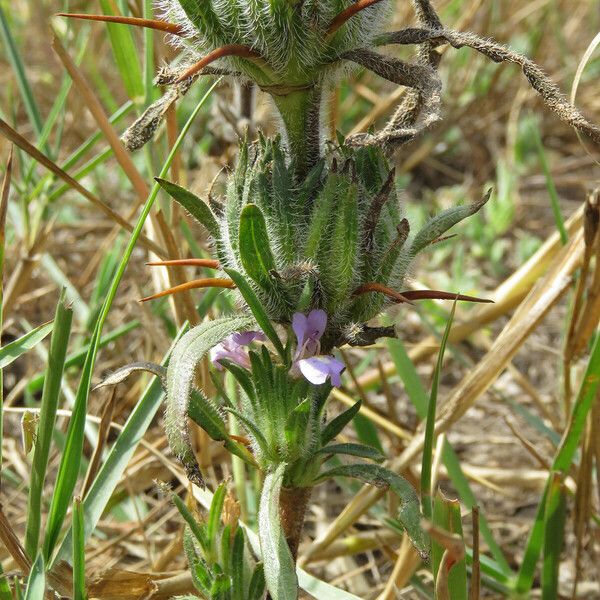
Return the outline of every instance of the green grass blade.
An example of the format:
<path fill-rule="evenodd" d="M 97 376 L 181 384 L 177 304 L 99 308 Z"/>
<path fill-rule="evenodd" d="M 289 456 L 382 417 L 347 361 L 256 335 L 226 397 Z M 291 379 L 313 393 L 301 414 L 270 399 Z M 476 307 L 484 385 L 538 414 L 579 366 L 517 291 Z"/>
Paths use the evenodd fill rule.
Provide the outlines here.
<path fill-rule="evenodd" d="M 85 545 L 84 522 L 81 498 L 76 498 L 73 505 L 73 523 L 72 527 L 73 535 L 73 554 L 72 558 L 73 572 L 73 600 L 85 600 L 87 596 L 85 585 Z"/>
<path fill-rule="evenodd" d="M 155 100 L 154 76 L 155 72 L 154 55 L 154 32 L 147 27 L 144 31 L 144 79 L 145 97 L 144 102 L 147 107 Z M 153 19 L 153 0 L 144 0 L 143 11 L 144 9 L 144 18 Z"/>
<path fill-rule="evenodd" d="M 97 132 L 89 137 L 86 141 L 74 150 L 67 158 L 61 167 L 64 171 L 68 172 L 88 154 L 103 137 L 101 132 Z M 79 180 L 91 171 L 96 166 L 112 155 L 112 149 L 108 148 L 103 151 L 98 155 L 89 160 L 85 165 L 71 175 L 74 179 Z M 128 101 L 116 112 L 110 117 L 109 122 L 114 125 L 131 112 L 134 106 L 132 101 Z M 42 177 L 36 186 L 29 194 L 29 198 L 36 198 L 42 193 L 46 185 L 53 180 L 55 176 L 51 172 Z M 60 184 L 58 188 L 51 192 L 48 197 L 48 202 L 52 203 L 72 188 L 67 184 Z"/>
<path fill-rule="evenodd" d="M 106 459 L 95 478 L 83 502 L 83 507 L 85 527 L 85 539 L 87 540 L 95 528 L 107 505 L 138 445 L 155 416 L 164 398 L 164 394 L 158 378 L 153 378 L 135 407 L 130 414 L 119 436 L 110 450 Z M 66 560 L 71 548 L 71 533 L 69 533 L 63 542 L 53 562 L 61 559 Z M 180 330 L 162 365 L 165 367 L 174 345 L 187 330 L 187 325 Z"/>
<path fill-rule="evenodd" d="M 8 579 L 3 570 L 1 563 L 0 564 L 0 600 L 13 600 L 13 598 L 8 581 Z"/>
<path fill-rule="evenodd" d="M 37 143 L 38 147 L 47 148 L 48 141 L 56 123 L 59 117 L 63 113 L 68 95 L 72 86 L 72 81 L 68 74 L 64 73 L 60 89 L 49 113 L 45 121 Z M 79 65 L 84 55 L 89 37 L 84 30 L 78 37 L 79 52 L 74 62 Z M 35 161 L 31 161 L 29 170 L 24 179 L 25 185 L 29 183 L 35 171 Z M 60 145 L 60 136 L 57 135 L 56 143 L 57 147 Z M 58 152 L 51 152 L 51 156 L 56 156 Z M 82 44 L 79 40 L 83 40 Z"/>
<path fill-rule="evenodd" d="M 49 560 L 56 546 L 65 516 L 71 501 L 71 497 L 76 484 L 82 453 L 86 411 L 90 385 L 101 333 L 119 286 L 145 222 L 161 188 L 155 183 L 142 210 L 124 253 L 107 295 L 90 341 L 90 347 L 86 357 L 67 434 L 65 449 L 61 461 L 49 513 L 44 548 L 44 556 Z M 217 80 L 202 98 L 190 116 L 162 169 L 161 177 L 165 176 L 178 149 L 189 130 L 196 116 L 220 80 Z"/>
<path fill-rule="evenodd" d="M 409 398 L 415 407 L 418 416 L 423 419 L 427 415 L 428 396 L 417 372 L 401 341 L 397 339 L 391 339 L 387 341 L 387 346 L 398 372 L 403 382 Z M 460 460 L 450 444 L 446 439 L 442 457 L 453 484 L 467 508 L 471 509 L 478 502 L 460 465 Z M 496 541 L 485 517 L 481 511 L 480 516 L 480 530 L 498 566 L 507 576 L 513 573 L 500 547 Z"/>
<path fill-rule="evenodd" d="M 600 385 L 600 335 L 597 335 L 581 386 L 576 400 L 573 406 L 568 428 L 564 434 L 552 465 L 552 471 L 561 473 L 566 475 L 576 454 L 582 434 L 584 430 L 587 417 L 595 399 Z M 516 592 L 527 593 L 531 588 L 534 582 L 536 566 L 543 547 L 544 541 L 545 508 L 548 501 L 548 495 L 553 476 L 551 474 L 538 506 L 534 524 L 530 532 L 520 570 L 515 585 Z"/>
<path fill-rule="evenodd" d="M 124 86 L 130 98 L 136 102 L 140 102 L 145 98 L 144 83 L 141 66 L 137 56 L 137 48 L 129 27 L 119 24 L 107 23 L 106 26 L 111 44 L 116 64 Z M 100 4 L 103 13 L 109 15 L 114 14 L 109 0 L 100 0 Z"/>
<path fill-rule="evenodd" d="M 434 432 L 439 384 L 445 350 L 455 313 L 456 307 L 456 300 L 455 300 L 441 341 L 436 366 L 434 370 L 430 395 L 427 412 L 424 443 L 422 460 L 421 483 L 422 508 L 425 518 L 430 519 L 432 515 L 432 500 L 431 493 L 434 438 L 435 438 Z"/>
<path fill-rule="evenodd" d="M 554 473 L 550 483 L 546 502 L 544 519 L 545 523 L 544 548 L 544 555 L 541 582 L 542 586 L 542 600 L 554 600 L 557 596 L 560 565 L 560 558 L 564 543 L 567 501 L 567 492 L 562 480 L 563 476 L 559 473 Z"/>
<path fill-rule="evenodd" d="M 206 531 L 209 547 L 209 554 L 211 554 L 213 560 L 217 560 L 218 558 L 217 554 L 218 550 L 217 546 L 219 529 L 223 507 L 227 490 L 225 484 L 221 484 L 214 492 L 209 512 Z"/>
<path fill-rule="evenodd" d="M 65 292 L 63 289 L 57 306 L 51 340 L 40 409 L 40 417 L 32 464 L 27 512 L 27 521 L 25 539 L 25 551 L 32 561 L 37 554 L 41 523 L 43 489 L 58 406 L 66 353 L 70 335 L 73 312 L 70 306 L 65 302 Z"/>
<path fill-rule="evenodd" d="M 103 136 L 101 132 L 93 134 L 82 144 L 69 155 L 62 166 L 63 170 L 68 171 L 86 156 L 96 145 L 100 141 L 104 140 Z M 109 123 L 113 125 L 118 123 L 133 110 L 134 106 L 133 101 L 126 101 L 118 110 L 113 113 L 109 119 Z"/>
<path fill-rule="evenodd" d="M 566 245 L 568 241 L 568 234 L 565 225 L 560 206 L 560 201 L 556 187 L 554 182 L 538 127 L 536 123 L 532 123 L 531 130 L 536 146 L 540 162 L 544 175 L 547 189 L 551 203 L 552 210 L 556 226 L 559 233 L 562 244 Z"/>
<path fill-rule="evenodd" d="M 53 322 L 51 321 L 35 328 L 16 340 L 8 344 L 0 349 L 0 370 L 5 368 L 22 355 L 30 350 L 48 336 L 52 330 L 53 326 Z"/>
<path fill-rule="evenodd" d="M 46 583 L 45 578 L 44 561 L 42 555 L 40 554 L 33 565 L 28 577 L 24 600 L 44 600 Z"/>
<path fill-rule="evenodd" d="M 101 338 L 98 344 L 99 349 L 104 347 L 127 334 L 140 326 L 139 320 L 134 320 L 112 331 Z M 67 356 L 65 360 L 65 369 L 82 365 L 89 350 L 89 344 L 86 345 Z M 45 371 L 33 377 L 29 382 L 26 388 L 27 393 L 34 394 L 39 391 L 43 387 L 46 375 Z"/>
<path fill-rule="evenodd" d="M 415 368 L 402 343 L 399 339 L 388 339 L 386 344 L 397 371 L 403 383 L 407 393 L 416 410 L 419 417 L 423 419 L 427 414 L 429 399 L 426 391 Z"/>
<path fill-rule="evenodd" d="M 6 49 L 7 56 L 15 75 L 22 100 L 30 122 L 37 138 L 40 138 L 43 128 L 42 121 L 37 103 L 28 82 L 21 57 L 11 31 L 10 26 L 3 8 L 0 5 L 0 34 Z M 46 144 L 43 149 L 46 154 L 50 154 L 49 148 Z"/>

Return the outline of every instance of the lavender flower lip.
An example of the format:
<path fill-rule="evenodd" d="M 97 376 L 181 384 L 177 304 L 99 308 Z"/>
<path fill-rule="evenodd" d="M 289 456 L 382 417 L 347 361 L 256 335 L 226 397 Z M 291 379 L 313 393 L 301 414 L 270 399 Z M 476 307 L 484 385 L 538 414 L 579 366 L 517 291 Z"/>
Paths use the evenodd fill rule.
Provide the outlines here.
<path fill-rule="evenodd" d="M 314 385 L 322 385 L 329 379 L 333 387 L 341 387 L 341 374 L 345 369 L 345 364 L 332 356 L 326 355 L 324 356 L 316 356 L 300 360 L 297 364 L 300 371 L 307 380 Z"/>

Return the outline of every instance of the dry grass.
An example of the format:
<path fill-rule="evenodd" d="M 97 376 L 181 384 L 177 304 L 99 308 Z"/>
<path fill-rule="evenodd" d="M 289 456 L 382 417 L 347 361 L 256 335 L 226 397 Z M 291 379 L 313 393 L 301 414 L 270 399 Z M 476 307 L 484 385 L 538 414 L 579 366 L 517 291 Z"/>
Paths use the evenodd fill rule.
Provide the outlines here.
<path fill-rule="evenodd" d="M 518 570 L 531 524 L 557 448 L 542 427 L 560 437 L 567 427 L 562 384 L 563 347 L 576 277 L 584 256 L 581 210 L 589 189 L 599 184 L 599 154 L 588 155 L 574 132 L 547 113 L 514 67 L 493 66 L 471 52 L 447 49 L 441 71 L 445 86 L 443 123 L 396 156 L 398 172 L 405 176 L 405 199 L 414 214 L 429 213 L 463 198 L 477 199 L 489 181 L 497 187 L 497 198 L 478 226 L 462 229 L 460 237 L 419 261 L 412 273 L 414 283 L 493 297 L 496 305 L 458 312 L 440 388 L 438 430 L 451 442 L 496 539 L 512 567 Z M 87 568 L 93 579 L 90 596 L 112 598 L 166 597 L 192 591 L 181 548 L 182 519 L 155 482 L 165 482 L 183 491 L 186 481 L 169 452 L 159 419 L 154 421 L 114 493 L 119 509 L 103 517 L 87 550 Z M 71 189 L 43 218 L 33 238 L 9 224 L 6 256 L 3 343 L 52 318 L 62 277 L 76 289 L 74 333 L 80 344 L 88 337 L 98 269 L 117 239 L 114 221 Z M 419 566 L 414 554 L 367 509 L 380 496 L 371 489 L 343 488 L 329 484 L 315 490 L 300 562 L 315 575 L 367 599 L 418 598 L 405 573 Z M 554 0 L 438 1 L 447 24 L 494 37 L 526 51 L 568 91 L 578 63 L 600 26 L 596 3 Z M 349 361 L 358 367 L 357 381 L 336 394 L 331 411 L 361 396 L 393 466 L 416 483 L 422 438 L 415 412 L 386 347 L 363 369 L 364 351 L 348 350 Z M 105 332 L 139 319 L 139 326 L 102 350 L 93 381 L 119 366 L 139 360 L 161 360 L 171 340 L 167 319 L 177 322 L 186 308 L 172 304 L 162 314 L 137 299 L 173 283 L 144 267 L 148 252 L 139 245 L 120 286 Z M 3 478 L 0 500 L 11 529 L 23 540 L 29 462 L 21 443 L 20 421 L 24 406 L 35 406 L 39 393 L 26 395 L 25 384 L 44 367 L 44 356 L 31 352 L 5 370 L 4 468 L 11 473 Z M 570 492 L 567 543 L 561 562 L 561 596 L 570 597 L 574 577 L 579 577 L 578 598 L 600 598 L 597 475 L 583 488 L 581 469 L 574 466 L 564 482 Z M 47 23 L 62 1 L 10 2 L 13 24 L 41 114 L 47 116 L 60 87 L 63 69 L 51 51 Z M 216 98 L 194 127 L 193 136 L 203 150 L 188 145 L 182 157 L 183 182 L 205 195 L 219 169 L 235 158 L 235 123 L 230 116 L 231 90 L 223 83 Z M 347 133 L 360 131 L 388 116 L 403 92 L 361 75 L 334 96 L 333 124 Z M 118 161 L 129 178 L 125 178 L 113 158 L 82 181 L 83 186 L 130 222 L 149 185 L 143 155 Z M 419 314 L 402 307 L 392 317 L 401 324 L 403 340 L 427 390 L 438 345 L 429 327 L 442 332 L 447 306 L 430 302 Z M 102 80 L 107 90 L 97 90 L 106 111 L 108 98 L 126 101 L 103 26 L 94 24 L 81 64 L 95 87 Z M 90 394 L 90 423 L 102 415 L 112 423 L 105 440 L 109 445 L 138 399 L 145 380 L 118 387 L 115 399 L 104 389 Z M 57 165 L 99 127 L 75 87 L 67 99 Z M 25 139 L 35 139 L 6 58 L 0 57 L 0 109 Z M 566 247 L 561 246 L 536 148 L 527 132 L 535 115 L 550 167 L 570 236 Z M 196 431 L 199 453 L 211 487 L 233 475 L 228 454 Z M 591 61 L 579 88 L 578 105 L 594 122 L 600 122 L 599 59 Z M 180 231 L 169 241 L 156 216 L 144 233 L 162 248 L 178 248 L 183 256 L 190 250 Z M 274 130 L 270 107 L 260 98 L 254 117 L 256 127 Z M 67 375 L 63 389 L 66 411 L 79 377 L 75 368 Z M 21 569 L 7 548 L 0 548 L 0 560 L 5 573 Z M 588 357 L 573 358 L 572 389 L 576 390 Z M 411 18 L 407 3 L 399 1 L 393 20 L 401 27 Z M 447 496 L 457 495 L 442 465 L 437 476 Z M 575 504 L 587 515 L 576 536 L 573 524 Z M 44 199 L 42 194 L 27 203 L 31 220 Z M 48 479 L 50 487 L 60 458 L 52 454 Z M 0 137 L 0 157 L 8 156 L 9 144 Z M 579 565 L 575 565 L 578 538 L 584 543 Z M 87 9 L 87 2 L 70 2 L 69 10 Z M 111 143 L 107 124 L 99 149 Z M 167 57 L 171 51 L 159 43 L 157 56 Z M 95 448 L 86 440 L 85 457 L 91 459 Z M 483 597 L 506 597 L 484 587 Z M 23 161 L 16 160 L 20 182 L 24 178 Z M 526 263 L 538 240 L 542 245 Z M 519 406 L 532 416 L 527 423 Z M 201 248 L 206 242 L 195 228 Z M 588 499 L 581 508 L 581 489 Z M 45 174 L 38 166 L 35 179 Z"/>

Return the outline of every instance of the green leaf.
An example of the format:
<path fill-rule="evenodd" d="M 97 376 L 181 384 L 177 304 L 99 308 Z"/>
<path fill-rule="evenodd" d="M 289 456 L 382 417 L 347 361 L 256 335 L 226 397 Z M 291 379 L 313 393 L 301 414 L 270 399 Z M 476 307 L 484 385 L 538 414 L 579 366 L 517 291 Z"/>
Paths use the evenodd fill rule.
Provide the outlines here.
<path fill-rule="evenodd" d="M 246 588 L 246 584 L 244 580 L 245 564 L 244 552 L 245 544 L 244 532 L 242 527 L 237 527 L 235 532 L 231 554 L 230 571 L 231 569 L 231 592 L 232 600 L 248 600 L 245 594 Z"/>
<path fill-rule="evenodd" d="M 337 416 L 328 423 L 321 434 L 321 443 L 324 445 L 335 438 L 358 413 L 362 403 L 361 399 L 352 406 Z"/>
<path fill-rule="evenodd" d="M 42 554 L 40 553 L 32 567 L 28 577 L 27 582 L 24 600 L 44 600 L 46 586 L 44 564 L 44 560 Z"/>
<path fill-rule="evenodd" d="M 222 26 L 213 9 L 211 3 L 207 2 L 199 2 L 196 0 L 177 0 L 190 20 L 208 41 L 210 45 L 218 46 L 223 35 Z"/>
<path fill-rule="evenodd" d="M 378 429 L 372 421 L 361 413 L 358 413 L 353 420 L 353 426 L 357 434 L 357 436 L 360 442 L 369 446 L 378 449 L 383 455 L 384 451 L 383 446 L 380 439 Z"/>
<path fill-rule="evenodd" d="M 413 241 L 410 250 L 410 255 L 414 256 L 441 236 L 452 227 L 464 219 L 474 214 L 480 210 L 489 199 L 492 191 L 491 188 L 486 194 L 482 200 L 473 204 L 455 207 L 446 210 L 438 214 L 425 224 L 425 226 L 418 232 Z"/>
<path fill-rule="evenodd" d="M 172 500 L 189 527 L 191 532 L 198 542 L 204 553 L 209 553 L 210 542 L 203 526 L 197 523 L 194 517 L 182 499 L 176 494 L 172 494 Z"/>
<path fill-rule="evenodd" d="M 547 191 L 550 198 L 552 210 L 554 217 L 556 226 L 559 233 L 562 245 L 566 245 L 568 241 L 568 234 L 565 225 L 564 219 L 561 212 L 560 201 L 554 180 L 549 166 L 548 161 L 540 133 L 538 125 L 535 121 L 530 124 L 530 130 L 537 149 L 540 162 L 545 178 Z"/>
<path fill-rule="evenodd" d="M 155 181 L 177 202 L 193 216 L 200 224 L 204 226 L 211 235 L 215 238 L 219 238 L 219 226 L 217 220 L 208 204 L 191 192 L 176 184 L 160 178 L 155 178 Z"/>
<path fill-rule="evenodd" d="M 286 361 L 286 355 L 284 347 L 271 322 L 263 306 L 250 286 L 239 272 L 233 269 L 224 269 L 227 275 L 233 280 L 254 316 L 260 328 L 273 344 L 276 350 L 284 362 Z"/>
<path fill-rule="evenodd" d="M 46 337 L 49 335 L 53 328 L 53 323 L 52 321 L 39 326 L 17 339 L 0 348 L 0 369 L 4 369 L 8 366 L 15 360 L 34 347 Z"/>
<path fill-rule="evenodd" d="M 73 523 L 72 527 L 73 533 L 73 555 L 72 559 L 73 571 L 73 600 L 86 600 L 87 596 L 86 590 L 85 565 L 85 541 L 84 520 L 81 499 L 76 498 L 73 505 Z"/>
<path fill-rule="evenodd" d="M 280 520 L 279 505 L 279 497 L 286 465 L 282 463 L 273 471 L 267 474 L 264 481 L 260 502 L 258 518 L 258 528 L 264 566 L 265 578 L 269 592 L 273 600 L 298 600 L 298 583 L 293 559 L 283 532 Z"/>
<path fill-rule="evenodd" d="M 326 446 L 318 450 L 316 454 L 340 454 L 360 457 L 380 462 L 386 459 L 379 450 L 363 444 L 349 443 L 343 443 L 341 444 L 334 444 Z"/>
<path fill-rule="evenodd" d="M 325 232 L 327 231 L 331 218 L 334 204 L 337 199 L 337 193 L 339 186 L 345 183 L 344 179 L 339 175 L 330 173 L 326 180 L 325 184 L 316 199 L 314 203 L 311 219 L 307 233 L 305 237 L 306 241 L 303 255 L 308 259 L 316 259 L 323 241 Z"/>
<path fill-rule="evenodd" d="M 25 539 L 25 547 L 27 555 L 32 559 L 37 555 L 41 522 L 43 489 L 49 457 L 51 441 L 53 436 L 61 388 L 62 379 L 73 314 L 71 307 L 66 305 L 64 289 L 56 309 L 53 331 L 51 339 L 40 408 L 40 417 L 32 464 L 29 492 L 28 497 L 27 520 Z"/>
<path fill-rule="evenodd" d="M 223 441 L 229 439 L 224 422 L 214 405 L 199 391 L 193 390 L 189 401 L 188 412 L 188 416 L 197 424 L 208 433 L 211 438 L 216 441 Z"/>
<path fill-rule="evenodd" d="M 301 588 L 317 600 L 360 600 L 362 599 L 340 588 L 336 587 L 316 578 L 305 571 L 298 569 L 298 578 Z"/>
<path fill-rule="evenodd" d="M 167 401 L 165 413 L 165 426 L 168 443 L 172 451 L 182 462 L 191 481 L 203 486 L 203 479 L 190 441 L 188 428 L 186 424 L 190 399 L 194 388 L 195 374 L 195 367 L 212 348 L 236 331 L 243 331 L 252 326 L 253 320 L 246 316 L 235 316 L 205 322 L 186 333 L 175 347 L 167 371 Z"/>
<path fill-rule="evenodd" d="M 273 292 L 273 278 L 272 273 L 277 267 L 272 253 L 264 215 L 258 206 L 254 204 L 247 204 L 243 209 L 240 216 L 239 235 L 239 251 L 242 264 L 249 277 L 268 292 Z"/>
<path fill-rule="evenodd" d="M 414 546 L 424 558 L 428 556 L 430 547 L 428 537 L 419 525 L 422 517 L 419 506 L 419 501 L 416 491 L 405 479 L 393 472 L 378 465 L 361 463 L 336 467 L 320 474 L 314 484 L 336 477 L 351 477 L 380 488 L 388 488 L 398 496 L 400 500 L 397 518 L 405 529 Z"/>
<path fill-rule="evenodd" d="M 435 424 L 439 383 L 445 350 L 455 313 L 457 303 L 455 299 L 440 345 L 436 366 L 434 370 L 429 401 L 428 406 L 422 460 L 421 481 L 421 491 L 423 511 L 425 518 L 430 519 L 432 514 L 432 500 L 431 496 L 433 455 L 433 448 L 435 436 L 434 428 Z"/>
<path fill-rule="evenodd" d="M 262 563 L 256 564 L 256 566 L 251 579 L 248 594 L 248 600 L 262 600 L 266 584 L 264 574 L 264 567 Z"/>
<path fill-rule="evenodd" d="M 249 434 L 253 436 L 256 442 L 263 452 L 268 455 L 269 451 L 268 443 L 260 429 L 254 422 L 235 409 L 226 406 L 225 410 L 236 417 L 244 427 Z"/>
<path fill-rule="evenodd" d="M 224 502 L 227 491 L 226 485 L 223 483 L 215 490 L 209 512 L 207 526 L 207 534 L 210 551 L 213 560 L 217 561 L 217 545 L 216 545 Z"/>
<path fill-rule="evenodd" d="M 563 481 L 563 475 L 555 472 L 549 486 L 544 513 L 545 528 L 544 537 L 544 555 L 541 581 L 542 585 L 542 600 L 553 600 L 557 597 L 559 578 L 561 553 L 563 549 L 565 536 L 565 526 L 567 510 L 567 490 Z"/>

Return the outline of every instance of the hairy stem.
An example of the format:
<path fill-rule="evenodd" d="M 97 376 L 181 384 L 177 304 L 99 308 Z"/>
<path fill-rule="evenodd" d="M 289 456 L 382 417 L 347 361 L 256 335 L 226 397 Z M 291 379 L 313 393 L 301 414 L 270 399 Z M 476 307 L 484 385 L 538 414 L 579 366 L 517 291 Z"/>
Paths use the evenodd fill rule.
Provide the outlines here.
<path fill-rule="evenodd" d="M 294 560 L 296 560 L 307 508 L 312 492 L 312 488 L 308 487 L 302 488 L 282 488 L 280 494 L 279 502 L 281 523 L 286 539 Z"/>
<path fill-rule="evenodd" d="M 295 170 L 298 181 L 302 181 L 321 156 L 321 89 L 317 87 L 306 89 L 296 90 L 283 93 L 270 92 L 282 118 L 289 155 L 295 164 Z"/>

